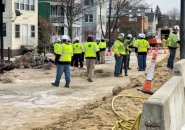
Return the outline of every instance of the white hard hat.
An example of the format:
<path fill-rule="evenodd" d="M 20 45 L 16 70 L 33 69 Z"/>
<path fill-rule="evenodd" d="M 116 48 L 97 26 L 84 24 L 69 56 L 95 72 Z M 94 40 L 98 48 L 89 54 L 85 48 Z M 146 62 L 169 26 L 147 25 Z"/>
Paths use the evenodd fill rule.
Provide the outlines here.
<path fill-rule="evenodd" d="M 61 42 L 61 39 L 59 38 L 57 38 L 57 42 Z"/>
<path fill-rule="evenodd" d="M 125 34 L 124 33 L 120 33 L 119 36 L 124 37 L 125 37 Z"/>
<path fill-rule="evenodd" d="M 68 40 L 68 36 L 64 35 L 62 36 L 62 40 Z"/>
<path fill-rule="evenodd" d="M 73 40 L 78 41 L 79 41 L 79 38 L 77 37 Z"/>
<path fill-rule="evenodd" d="M 145 34 L 143 32 L 141 36 L 143 36 L 140 38 L 145 38 Z"/>
<path fill-rule="evenodd" d="M 138 35 L 139 38 L 142 38 L 142 34 L 140 32 Z"/>
<path fill-rule="evenodd" d="M 178 25 L 176 25 L 172 28 L 175 30 L 179 30 L 180 29 Z"/>
<path fill-rule="evenodd" d="M 132 35 L 130 34 L 129 33 L 127 37 L 132 38 Z"/>

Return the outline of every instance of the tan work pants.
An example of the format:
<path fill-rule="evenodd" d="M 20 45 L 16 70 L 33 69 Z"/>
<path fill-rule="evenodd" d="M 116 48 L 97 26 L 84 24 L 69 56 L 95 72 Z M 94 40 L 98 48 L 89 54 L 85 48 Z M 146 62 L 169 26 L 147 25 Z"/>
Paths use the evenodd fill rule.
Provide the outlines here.
<path fill-rule="evenodd" d="M 95 63 L 96 59 L 86 59 L 87 75 L 87 78 L 90 79 L 92 79 L 94 71 L 95 65 Z"/>
<path fill-rule="evenodd" d="M 105 64 L 105 51 L 100 51 L 100 64 Z"/>

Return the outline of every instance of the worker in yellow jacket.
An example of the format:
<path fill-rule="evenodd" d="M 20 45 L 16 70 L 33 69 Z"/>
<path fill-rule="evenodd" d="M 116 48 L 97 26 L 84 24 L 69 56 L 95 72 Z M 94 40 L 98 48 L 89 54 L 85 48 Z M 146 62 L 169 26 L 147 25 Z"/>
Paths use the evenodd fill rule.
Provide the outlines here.
<path fill-rule="evenodd" d="M 124 34 L 122 33 L 120 33 L 117 39 L 114 43 L 113 45 L 114 51 L 113 49 L 114 53 L 115 61 L 115 65 L 114 76 L 117 77 L 122 77 L 122 69 L 123 55 L 126 55 L 126 52 L 125 47 L 123 43 L 124 38 Z"/>
<path fill-rule="evenodd" d="M 77 67 L 79 66 L 79 62 L 80 63 L 80 67 L 83 68 L 83 63 L 82 54 L 84 50 L 84 49 L 83 45 L 79 42 L 79 38 L 77 37 L 76 36 L 73 46 L 73 52 L 74 56 L 73 54 L 74 60 L 74 66 Z"/>
<path fill-rule="evenodd" d="M 96 56 L 96 52 L 100 51 L 99 50 L 98 45 L 97 45 L 95 41 L 94 43 L 93 37 L 90 33 L 87 38 L 87 41 L 84 46 L 85 56 L 86 60 L 87 74 L 87 79 L 89 82 L 93 82 L 92 77 L 93 79 L 93 74 L 95 66 Z"/>
<path fill-rule="evenodd" d="M 147 40 L 145 40 L 145 34 L 139 34 L 140 39 L 139 39 L 135 42 L 135 46 L 138 50 L 138 54 L 137 52 L 138 55 L 138 59 L 139 71 L 145 71 L 146 67 L 146 64 L 147 52 L 150 47 L 150 46 Z"/>
<path fill-rule="evenodd" d="M 106 46 L 106 42 L 104 38 L 102 38 L 101 41 L 98 46 L 100 50 L 99 52 L 100 58 L 100 64 L 105 64 L 105 58 Z"/>
<path fill-rule="evenodd" d="M 167 40 L 168 46 L 170 51 L 170 55 L 168 61 L 167 67 L 171 69 L 173 69 L 174 61 L 176 54 L 176 50 L 178 47 L 178 43 L 180 43 L 180 38 L 178 36 L 179 28 L 180 30 L 179 25 L 178 27 L 177 25 L 173 27 L 173 31 L 169 36 Z"/>
<path fill-rule="evenodd" d="M 70 79 L 71 75 L 70 72 L 70 68 L 71 58 L 73 54 L 73 49 L 71 45 L 67 42 L 67 37 L 68 36 L 64 35 L 62 37 L 62 44 L 59 45 L 57 49 L 58 50 L 54 50 L 56 54 L 57 69 L 55 82 L 50 84 L 56 87 L 59 87 L 60 82 L 62 74 L 64 73 L 65 75 L 65 80 L 66 82 L 65 87 L 69 87 L 71 81 Z"/>

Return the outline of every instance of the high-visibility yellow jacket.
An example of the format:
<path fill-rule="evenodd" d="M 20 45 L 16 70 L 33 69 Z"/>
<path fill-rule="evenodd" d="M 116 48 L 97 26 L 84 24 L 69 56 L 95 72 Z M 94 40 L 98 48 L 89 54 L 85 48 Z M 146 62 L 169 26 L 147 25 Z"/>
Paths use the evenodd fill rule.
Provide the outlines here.
<path fill-rule="evenodd" d="M 73 53 L 76 54 L 81 54 L 84 50 L 84 48 L 82 44 L 80 43 L 74 43 L 73 46 Z"/>
<path fill-rule="evenodd" d="M 58 54 L 60 55 L 59 62 L 71 62 L 71 58 L 73 54 L 73 49 L 71 45 L 66 43 L 63 43 L 59 45 L 58 50 L 59 53 Z"/>
<path fill-rule="evenodd" d="M 138 52 L 147 52 L 147 49 L 150 48 L 149 42 L 147 40 L 143 39 L 139 39 L 136 41 L 135 42 L 134 46 L 138 48 Z"/>
<path fill-rule="evenodd" d="M 177 35 L 178 34 L 171 33 L 168 38 L 167 41 L 169 47 L 177 48 L 178 46 L 177 42 L 180 40 Z"/>
<path fill-rule="evenodd" d="M 100 50 L 99 49 L 98 45 L 94 42 L 87 42 L 86 44 L 85 42 L 84 49 L 85 53 L 85 57 L 87 58 L 90 57 L 88 58 L 93 57 L 95 58 L 96 56 L 96 52 Z"/>
<path fill-rule="evenodd" d="M 98 45 L 99 49 L 105 49 L 106 47 L 106 42 L 100 42 Z"/>
<path fill-rule="evenodd" d="M 57 42 L 55 43 L 54 44 L 54 54 L 58 54 L 58 49 L 60 44 Z"/>
<path fill-rule="evenodd" d="M 126 48 L 124 43 L 119 40 L 116 40 L 113 45 L 114 50 L 113 50 L 115 54 L 120 54 L 125 55 L 126 53 Z"/>

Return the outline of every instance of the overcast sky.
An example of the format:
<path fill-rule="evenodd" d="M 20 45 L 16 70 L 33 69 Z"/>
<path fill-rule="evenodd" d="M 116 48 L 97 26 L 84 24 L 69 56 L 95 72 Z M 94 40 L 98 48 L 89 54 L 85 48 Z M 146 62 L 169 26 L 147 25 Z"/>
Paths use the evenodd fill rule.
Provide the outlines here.
<path fill-rule="evenodd" d="M 180 0 L 146 0 L 148 4 L 149 2 L 150 6 L 151 4 L 155 12 L 156 5 L 157 6 L 158 4 L 161 10 L 163 14 L 164 13 L 168 11 L 173 9 L 174 8 L 178 8 L 180 11 Z"/>

